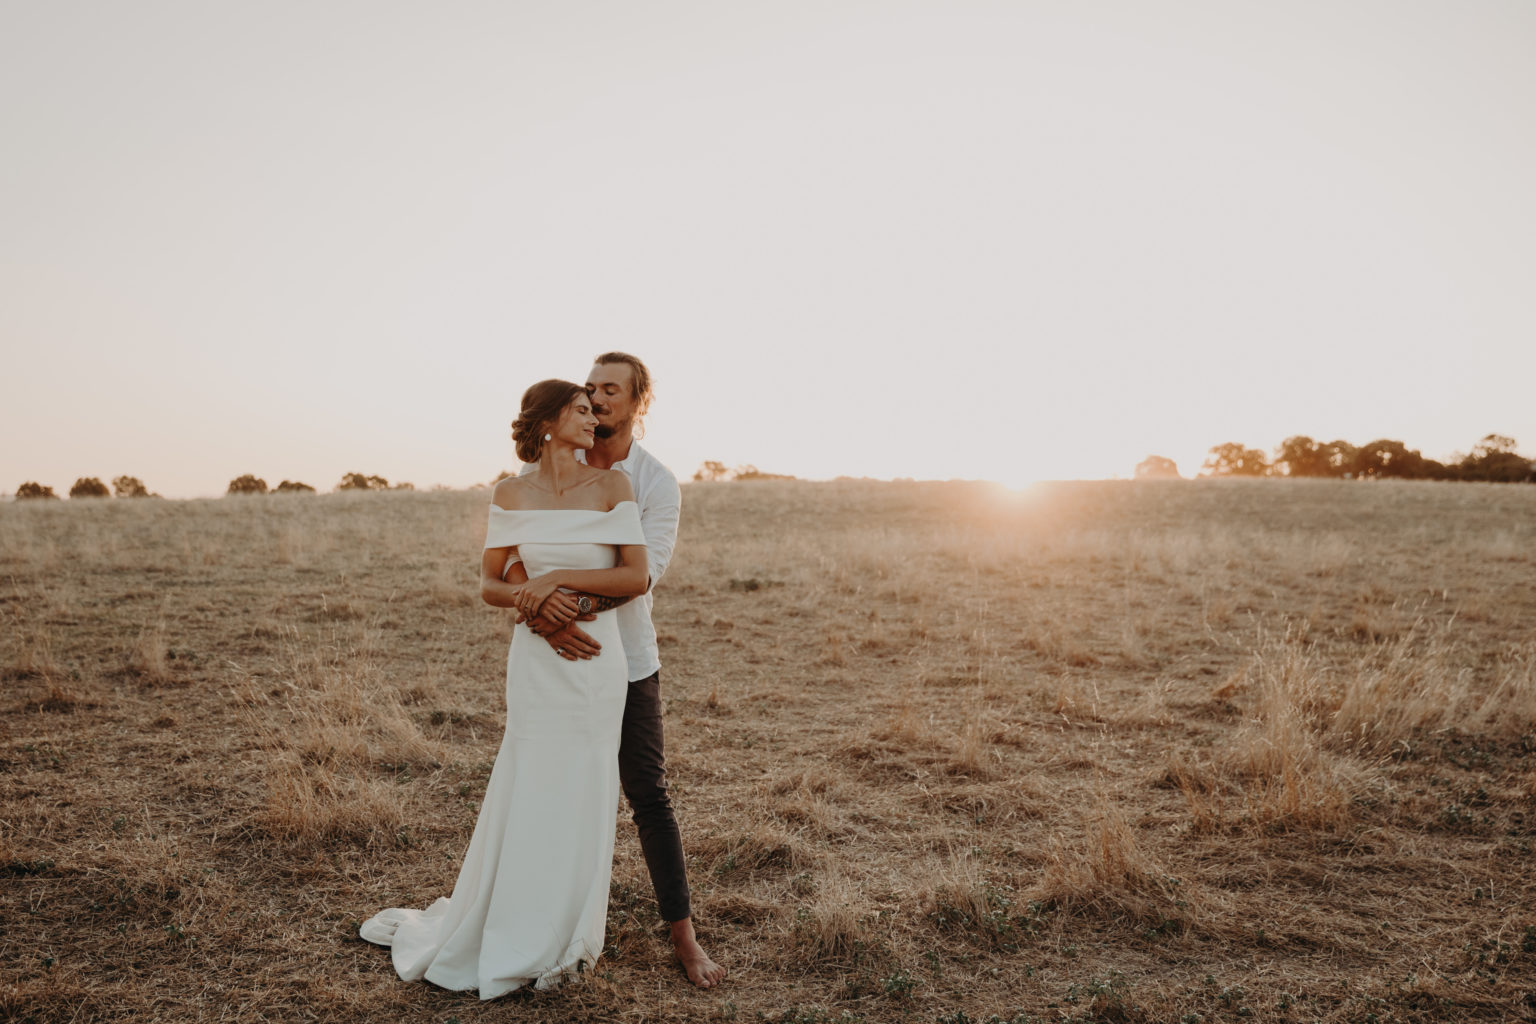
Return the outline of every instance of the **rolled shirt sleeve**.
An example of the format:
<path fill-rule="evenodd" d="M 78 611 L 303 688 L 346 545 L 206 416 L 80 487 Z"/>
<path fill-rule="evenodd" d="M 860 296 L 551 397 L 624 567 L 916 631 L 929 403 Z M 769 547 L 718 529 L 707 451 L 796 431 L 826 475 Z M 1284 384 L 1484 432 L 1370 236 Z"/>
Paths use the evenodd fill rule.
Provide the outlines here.
<path fill-rule="evenodd" d="M 659 582 L 667 567 L 675 547 L 680 517 L 681 495 L 680 488 L 674 476 L 658 464 L 654 478 L 649 481 L 648 493 L 642 497 L 637 495 L 641 508 L 641 522 L 646 540 L 651 589 Z"/>
<path fill-rule="evenodd" d="M 650 587 L 643 596 L 616 609 L 631 681 L 646 678 L 660 669 L 659 648 L 651 616 L 654 600 L 654 588 L 668 566 L 676 543 L 680 516 L 681 492 L 675 477 L 664 465 L 635 442 L 626 459 L 614 465 L 629 474 L 637 498 L 642 530 L 646 539 Z"/>

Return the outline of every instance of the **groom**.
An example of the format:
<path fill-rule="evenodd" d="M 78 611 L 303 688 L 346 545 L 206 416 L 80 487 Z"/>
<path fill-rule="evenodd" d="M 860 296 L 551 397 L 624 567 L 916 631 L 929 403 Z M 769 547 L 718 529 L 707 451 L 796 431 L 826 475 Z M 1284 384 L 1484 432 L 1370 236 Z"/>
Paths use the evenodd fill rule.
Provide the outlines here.
<path fill-rule="evenodd" d="M 684 854 L 665 779 L 657 639 L 651 618 L 652 592 L 634 600 L 588 595 L 594 612 L 615 607 L 630 678 L 619 749 L 620 782 L 631 807 L 661 915 L 668 921 L 676 954 L 692 982 L 703 989 L 715 986 L 725 977 L 725 969 L 711 960 L 697 941 L 692 923 Z M 640 359 L 618 351 L 597 356 L 586 383 L 597 422 L 594 448 L 576 456 L 594 467 L 625 471 L 635 491 L 646 541 L 651 587 L 661 578 L 675 545 L 680 509 L 680 490 L 673 474 L 634 440 L 634 427 L 652 400 L 650 373 Z M 529 624 L 561 656 L 570 660 L 591 658 L 601 647 L 575 621 L 562 628 L 542 617 Z M 527 579 L 521 563 L 514 563 L 506 579 L 515 584 Z"/>

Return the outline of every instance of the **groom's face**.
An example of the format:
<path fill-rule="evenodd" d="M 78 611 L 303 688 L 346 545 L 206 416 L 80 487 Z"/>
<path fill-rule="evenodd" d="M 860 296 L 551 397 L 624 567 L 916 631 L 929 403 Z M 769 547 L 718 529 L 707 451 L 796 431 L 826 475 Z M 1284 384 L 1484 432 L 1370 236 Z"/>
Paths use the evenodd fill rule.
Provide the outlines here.
<path fill-rule="evenodd" d="M 586 384 L 592 403 L 592 410 L 598 421 L 596 432 L 597 438 L 609 438 L 632 423 L 635 413 L 633 394 L 633 371 L 627 363 L 595 364 L 588 376 Z"/>

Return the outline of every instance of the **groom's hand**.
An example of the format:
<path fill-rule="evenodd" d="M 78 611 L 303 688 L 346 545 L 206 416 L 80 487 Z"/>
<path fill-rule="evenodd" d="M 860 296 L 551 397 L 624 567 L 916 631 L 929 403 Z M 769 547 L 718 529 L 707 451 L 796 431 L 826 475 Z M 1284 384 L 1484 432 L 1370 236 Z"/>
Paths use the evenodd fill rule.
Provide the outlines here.
<path fill-rule="evenodd" d="M 596 619 L 596 613 L 592 612 L 576 615 L 569 619 L 563 620 L 559 617 L 542 612 L 536 613 L 532 619 L 528 619 L 521 611 L 515 609 L 515 623 L 520 624 L 526 623 L 531 632 L 540 636 L 545 636 L 569 624 L 580 621 L 592 621 Z"/>
<path fill-rule="evenodd" d="M 555 652 L 567 660 L 587 660 L 601 653 L 601 644 L 579 627 L 574 621 L 561 625 L 541 616 L 528 623 L 530 630 L 543 637 Z M 589 620 L 596 617 L 589 614 L 582 619 Z"/>

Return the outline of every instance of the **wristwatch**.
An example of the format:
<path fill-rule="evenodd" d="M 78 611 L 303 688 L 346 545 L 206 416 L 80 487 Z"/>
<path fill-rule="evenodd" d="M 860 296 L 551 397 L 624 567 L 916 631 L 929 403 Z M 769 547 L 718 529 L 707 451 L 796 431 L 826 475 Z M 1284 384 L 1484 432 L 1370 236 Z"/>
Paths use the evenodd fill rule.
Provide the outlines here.
<path fill-rule="evenodd" d="M 590 597 L 584 594 L 580 594 L 577 599 L 578 608 L 580 614 L 588 614 L 592 612 L 593 608 L 593 603 Z"/>

